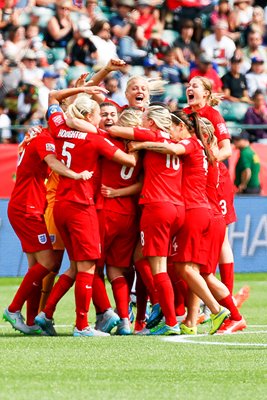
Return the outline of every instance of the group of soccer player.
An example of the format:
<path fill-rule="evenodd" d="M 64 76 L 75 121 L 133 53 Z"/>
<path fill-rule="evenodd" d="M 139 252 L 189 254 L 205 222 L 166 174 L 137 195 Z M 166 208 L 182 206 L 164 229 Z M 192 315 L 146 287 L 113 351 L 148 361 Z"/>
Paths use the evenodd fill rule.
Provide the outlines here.
<path fill-rule="evenodd" d="M 119 69 L 125 62 L 111 59 L 107 66 L 94 75 L 88 83 L 84 74 L 77 82 L 76 87 L 50 93 L 47 115 L 48 127 L 25 137 L 21 149 L 16 182 L 8 207 L 9 220 L 17 235 L 28 258 L 29 269 L 11 303 L 4 311 L 4 318 L 17 330 L 25 334 L 56 335 L 53 318 L 57 304 L 74 283 L 76 319 L 73 336 L 108 336 L 115 326 L 117 335 L 128 335 L 132 333 L 129 311 L 130 292 L 135 278 L 137 311 L 133 333 L 145 335 L 197 334 L 197 325 L 200 321 L 200 298 L 210 313 L 211 326 L 209 333 L 231 333 L 246 328 L 246 321 L 239 312 L 233 297 L 233 255 L 227 237 L 227 225 L 236 220 L 233 204 L 233 189 L 227 169 L 222 162 L 231 155 L 230 137 L 223 119 L 214 106 L 220 100 L 211 92 L 211 82 L 204 78 L 196 77 L 191 80 L 187 89 L 188 108 L 172 112 L 162 103 L 149 103 L 149 83 L 144 77 L 133 77 L 129 79 L 126 90 L 127 106 L 120 107 L 106 97 L 106 90 L 98 85 L 109 72 Z M 53 285 L 62 261 L 65 248 L 71 264 Z M 94 328 L 87 322 L 91 299 L 96 309 L 96 323 Z M 105 273 L 111 285 L 116 306 L 113 311 L 105 286 Z M 27 303 L 26 324 L 21 313 L 23 303 Z M 146 316 L 148 299 L 152 305 L 151 314 Z M 221 281 L 214 275 L 219 262 Z"/>

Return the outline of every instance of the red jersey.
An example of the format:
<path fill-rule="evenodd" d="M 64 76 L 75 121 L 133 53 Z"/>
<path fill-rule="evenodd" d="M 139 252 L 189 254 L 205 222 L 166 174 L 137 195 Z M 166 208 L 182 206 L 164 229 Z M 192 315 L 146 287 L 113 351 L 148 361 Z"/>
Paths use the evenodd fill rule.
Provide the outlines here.
<path fill-rule="evenodd" d="M 44 182 L 48 175 L 48 166 L 44 159 L 47 155 L 51 154 L 56 155 L 55 144 L 53 139 L 46 128 L 38 136 L 28 143 L 20 155 L 17 168 L 15 186 L 11 195 L 10 203 L 15 208 L 23 211 L 27 214 L 44 214 L 46 203 L 46 188 Z"/>
<path fill-rule="evenodd" d="M 115 189 L 121 188 L 125 188 L 134 184 L 138 182 L 138 177 L 140 173 L 142 166 L 142 161 L 140 156 L 135 167 L 128 167 L 124 165 L 121 165 L 111 160 L 104 158 L 101 161 L 101 183 L 106 186 L 111 187 Z M 137 210 L 137 205 L 136 196 L 132 195 L 126 196 L 112 198 L 102 197 L 103 204 L 103 208 L 118 213 L 127 215 L 136 214 Z M 127 151 L 125 144 L 123 140 L 113 138 L 109 138 L 112 143 L 118 148 L 124 151 Z M 106 134 L 108 138 L 109 136 Z"/>
<path fill-rule="evenodd" d="M 182 192 L 184 199 L 186 209 L 197 208 L 211 208 L 209 204 L 208 199 L 206 194 L 206 190 L 208 167 L 208 163 L 207 158 L 205 154 L 204 148 L 200 140 L 198 140 L 196 136 L 189 137 L 191 138 L 181 140 L 179 143 L 180 145 L 184 146 L 186 152 L 182 157 L 183 162 L 182 185 Z"/>
<path fill-rule="evenodd" d="M 170 202 L 177 205 L 183 205 L 183 200 L 181 192 L 181 185 L 182 169 L 179 157 L 174 155 L 166 155 L 146 150 L 143 163 L 144 169 L 144 182 L 139 202 L 140 204 L 144 204 L 154 202 Z M 172 143 L 169 134 L 160 130 L 154 131 L 144 128 L 134 128 L 134 139 L 138 141 L 151 141 Z"/>
<path fill-rule="evenodd" d="M 213 165 L 209 163 L 208 167 L 207 184 L 206 191 L 207 189 L 207 196 L 212 209 L 214 215 L 222 215 L 221 209 L 219 205 L 218 189 L 219 185 L 219 178 L 220 174 L 219 167 L 219 163 L 215 161 Z"/>
<path fill-rule="evenodd" d="M 215 131 L 214 133 L 217 138 L 218 143 L 223 140 L 228 139 L 230 139 L 230 135 L 224 119 L 219 112 L 214 108 L 208 105 L 205 105 L 204 107 L 198 110 L 197 109 L 197 113 L 200 117 L 204 117 L 208 119 L 213 124 Z M 188 114 L 192 113 L 194 111 L 189 107 L 187 107 L 183 109 L 183 111 Z"/>
<path fill-rule="evenodd" d="M 70 128 L 65 122 L 63 113 L 58 106 L 53 105 L 48 108 L 49 121 L 48 121 L 52 136 L 55 138 L 56 149 L 60 159 L 70 168 L 74 171 L 79 173 L 85 170 L 92 171 L 96 170 L 98 158 L 102 155 L 111 159 L 118 148 L 106 138 L 104 138 L 94 133 L 77 131 Z M 94 194 L 95 186 L 92 179 L 86 181 L 82 180 L 76 180 L 61 176 L 59 182 L 56 195 L 56 200 L 65 200 L 90 205 L 94 205 Z"/>

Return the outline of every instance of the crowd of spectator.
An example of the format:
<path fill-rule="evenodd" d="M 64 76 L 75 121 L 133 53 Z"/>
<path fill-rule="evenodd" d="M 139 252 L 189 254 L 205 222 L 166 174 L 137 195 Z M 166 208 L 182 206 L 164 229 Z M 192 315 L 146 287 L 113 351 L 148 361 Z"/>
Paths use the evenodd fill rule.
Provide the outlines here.
<path fill-rule="evenodd" d="M 125 104 L 124 89 L 128 78 L 132 75 L 143 75 L 153 79 L 162 79 L 167 82 L 165 93 L 160 97 L 173 108 L 185 106 L 185 89 L 188 80 L 197 75 L 206 76 L 213 82 L 213 91 L 220 93 L 224 96 L 223 104 L 231 103 L 232 111 L 241 103 L 246 105 L 242 115 L 237 118 L 239 123 L 267 125 L 267 8 L 266 1 L 248 0 L 149 0 L 84 0 L 0 0 L 0 129 L 2 142 L 18 142 L 27 126 L 44 123 L 44 117 L 47 106 L 47 95 L 50 90 L 71 87 L 81 72 L 95 73 L 108 62 L 110 58 L 120 58 L 127 62 L 127 66 L 120 72 L 108 77 L 105 83 L 113 99 L 120 104 Z M 257 130 L 248 129 L 252 141 L 262 141 L 267 138 L 267 127 Z M 224 116 L 227 121 L 227 112 Z"/>

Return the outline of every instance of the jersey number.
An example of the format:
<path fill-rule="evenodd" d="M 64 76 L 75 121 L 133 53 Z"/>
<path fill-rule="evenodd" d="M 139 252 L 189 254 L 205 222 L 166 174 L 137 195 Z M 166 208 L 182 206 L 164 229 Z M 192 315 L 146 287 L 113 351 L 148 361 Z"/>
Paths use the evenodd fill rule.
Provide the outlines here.
<path fill-rule="evenodd" d="M 124 165 L 125 166 L 122 166 L 120 175 L 122 179 L 127 180 L 131 178 L 133 174 L 134 168 L 135 167 L 130 167 L 130 168 Z M 127 170 L 128 168 L 128 172 Z"/>
<path fill-rule="evenodd" d="M 171 166 L 174 170 L 178 170 L 180 165 L 180 161 L 178 156 L 174 155 L 167 154 L 166 157 L 166 166 L 167 168 L 171 168 Z"/>
<path fill-rule="evenodd" d="M 71 157 L 72 159 L 71 153 L 67 150 L 69 149 L 73 149 L 75 146 L 75 144 L 70 142 L 65 141 L 63 145 L 62 152 L 62 156 L 67 158 L 66 163 L 63 159 L 62 161 L 69 169 L 71 165 Z"/>
<path fill-rule="evenodd" d="M 226 201 L 222 199 L 221 201 L 220 199 L 219 206 L 220 204 L 222 214 L 225 215 L 227 214 L 227 205 Z"/>

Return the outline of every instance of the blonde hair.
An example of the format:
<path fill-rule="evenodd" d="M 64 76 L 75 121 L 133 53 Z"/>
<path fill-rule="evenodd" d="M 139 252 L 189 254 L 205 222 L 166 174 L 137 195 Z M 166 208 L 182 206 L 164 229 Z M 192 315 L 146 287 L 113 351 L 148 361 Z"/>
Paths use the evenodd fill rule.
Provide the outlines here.
<path fill-rule="evenodd" d="M 147 112 L 147 118 L 153 120 L 157 127 L 161 130 L 168 132 L 170 132 L 172 124 L 172 120 L 171 115 L 168 109 L 165 107 L 159 105 L 156 105 L 148 107 Z"/>
<path fill-rule="evenodd" d="M 142 117 L 143 113 L 139 108 L 135 107 L 129 107 L 122 111 L 119 117 L 118 121 L 118 125 L 126 127 L 133 127 L 140 126 L 142 123 Z"/>
<path fill-rule="evenodd" d="M 86 119 L 87 115 L 92 115 L 98 107 L 98 103 L 96 101 L 92 100 L 90 96 L 86 94 L 81 94 L 75 99 L 73 103 L 69 105 L 67 111 L 69 115 L 73 118 Z"/>
<path fill-rule="evenodd" d="M 209 105 L 213 107 L 219 104 L 223 97 L 223 94 L 217 93 L 212 93 L 212 84 L 210 80 L 208 78 L 199 76 L 195 76 L 195 77 L 191 79 L 197 79 L 201 81 L 203 88 L 209 92 L 209 95 L 207 99 Z"/>

